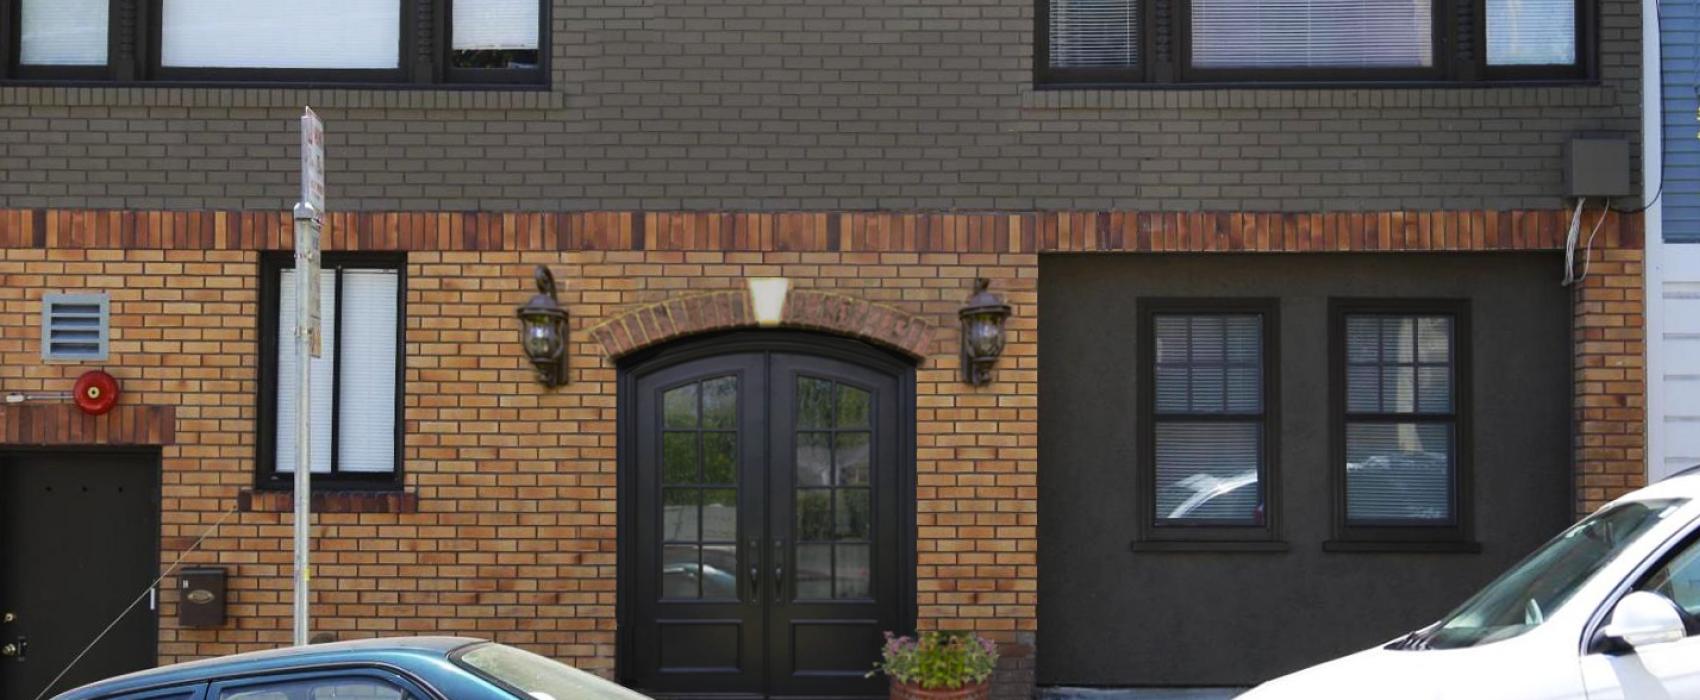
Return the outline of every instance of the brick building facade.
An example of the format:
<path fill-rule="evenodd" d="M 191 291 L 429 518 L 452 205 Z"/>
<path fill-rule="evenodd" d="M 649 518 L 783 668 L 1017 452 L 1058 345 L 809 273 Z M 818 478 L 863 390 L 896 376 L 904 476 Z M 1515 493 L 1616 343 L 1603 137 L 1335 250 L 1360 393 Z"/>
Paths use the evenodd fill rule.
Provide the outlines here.
<path fill-rule="evenodd" d="M 329 123 L 327 249 L 400 255 L 404 304 L 400 490 L 316 493 L 315 627 L 345 637 L 440 633 L 496 638 L 614 677 L 620 660 L 621 361 L 640 351 L 748 326 L 746 278 L 788 277 L 793 287 L 784 328 L 859 339 L 913 361 L 914 623 L 921 629 L 977 630 L 1003 645 L 998 694 L 1025 698 L 1036 685 L 1094 682 L 1043 672 L 1040 508 L 1041 479 L 1069 480 L 1077 466 L 1040 457 L 1040 372 L 1114 371 L 1041 354 L 1040 259 L 1049 256 L 1290 256 L 1339 262 L 1388 256 L 1420 266 L 1434 254 L 1558 256 L 1569 220 L 1559 162 L 1570 137 L 1602 133 L 1634 139 L 1638 128 L 1639 4 L 1600 3 L 1592 80 L 1498 86 L 1040 88 L 1033 85 L 1034 4 L 1026 2 L 576 2 L 548 2 L 549 87 L 537 91 L 168 85 L 0 85 L 0 393 L 56 391 L 95 365 L 118 377 L 124 392 L 119 411 L 94 419 L 39 402 L 0 406 L 0 449 L 135 447 L 158 451 L 161 565 L 210 533 L 184 563 L 229 567 L 229 624 L 202 630 L 178 625 L 176 578 L 161 585 L 156 660 L 165 663 L 289 642 L 289 494 L 257 485 L 262 384 L 261 257 L 293 246 L 286 209 L 295 197 L 295 116 L 310 103 Z M 1565 513 L 1583 513 L 1645 480 L 1641 216 L 1613 212 L 1598 231 L 1590 274 L 1569 293 L 1572 370 L 1571 461 L 1547 474 L 1573 480 Z M 39 316 L 44 293 L 99 290 L 111 294 L 110 358 L 100 364 L 43 363 Z M 513 308 L 528 298 L 533 266 L 553 269 L 572 328 L 567 386 L 539 386 L 519 346 Z M 958 310 L 979 277 L 1013 307 L 1007 347 L 988 386 L 960 382 Z M 1488 548 L 1489 563 L 1521 555 Z"/>

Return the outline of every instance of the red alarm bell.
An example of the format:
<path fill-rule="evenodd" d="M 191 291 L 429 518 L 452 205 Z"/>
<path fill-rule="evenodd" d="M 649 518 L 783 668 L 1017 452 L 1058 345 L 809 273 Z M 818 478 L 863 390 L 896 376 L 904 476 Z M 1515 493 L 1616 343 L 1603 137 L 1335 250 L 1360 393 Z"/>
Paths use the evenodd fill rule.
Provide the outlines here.
<path fill-rule="evenodd" d="M 75 405 L 84 413 L 90 415 L 100 415 L 108 412 L 116 405 L 120 392 L 116 379 L 104 371 L 94 370 L 80 375 L 75 383 L 72 396 Z"/>

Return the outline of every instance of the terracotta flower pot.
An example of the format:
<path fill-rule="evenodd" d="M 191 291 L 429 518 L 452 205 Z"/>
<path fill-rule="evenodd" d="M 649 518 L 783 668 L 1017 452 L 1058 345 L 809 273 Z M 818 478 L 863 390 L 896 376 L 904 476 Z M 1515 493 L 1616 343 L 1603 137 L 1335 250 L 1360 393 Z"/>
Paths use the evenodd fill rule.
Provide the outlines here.
<path fill-rule="evenodd" d="M 954 689 L 924 689 L 919 684 L 900 683 L 893 681 L 890 685 L 890 700 L 985 700 L 989 698 L 990 686 L 985 682 L 967 685 Z"/>

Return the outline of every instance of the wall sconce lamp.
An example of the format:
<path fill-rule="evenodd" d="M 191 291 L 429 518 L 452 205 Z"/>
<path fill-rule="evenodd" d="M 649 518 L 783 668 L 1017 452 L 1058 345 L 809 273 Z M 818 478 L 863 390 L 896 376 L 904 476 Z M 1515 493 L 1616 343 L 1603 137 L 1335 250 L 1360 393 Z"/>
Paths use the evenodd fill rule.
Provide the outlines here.
<path fill-rule="evenodd" d="M 550 270 L 545 265 L 538 265 L 533 273 L 538 292 L 526 304 L 517 308 L 517 315 L 521 323 L 521 340 L 524 351 L 535 367 L 538 381 L 549 388 L 566 384 L 566 348 L 568 332 L 568 313 L 560 307 L 556 294 L 556 282 Z"/>
<path fill-rule="evenodd" d="M 992 366 L 1003 351 L 1005 344 L 1005 323 L 1012 309 L 988 289 L 990 281 L 984 277 L 975 280 L 974 292 L 959 312 L 962 328 L 961 361 L 964 382 L 978 387 L 990 383 Z"/>

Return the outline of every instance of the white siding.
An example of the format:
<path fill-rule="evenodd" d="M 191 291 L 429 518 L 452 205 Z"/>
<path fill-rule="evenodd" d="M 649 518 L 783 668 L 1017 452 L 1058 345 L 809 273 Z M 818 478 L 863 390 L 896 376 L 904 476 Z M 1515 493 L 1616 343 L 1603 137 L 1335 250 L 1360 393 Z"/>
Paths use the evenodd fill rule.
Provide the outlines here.
<path fill-rule="evenodd" d="M 1653 370 L 1660 385 L 1656 390 L 1650 418 L 1657 423 L 1653 427 L 1662 437 L 1652 468 L 1655 479 L 1700 463 L 1700 245 L 1667 243 L 1658 248 L 1662 273 L 1652 313 L 1657 315 Z"/>

